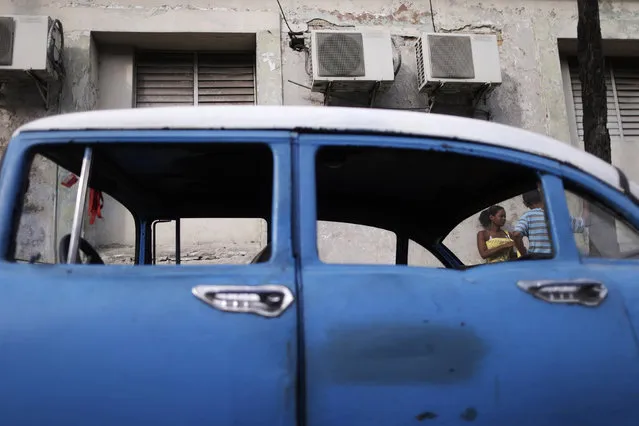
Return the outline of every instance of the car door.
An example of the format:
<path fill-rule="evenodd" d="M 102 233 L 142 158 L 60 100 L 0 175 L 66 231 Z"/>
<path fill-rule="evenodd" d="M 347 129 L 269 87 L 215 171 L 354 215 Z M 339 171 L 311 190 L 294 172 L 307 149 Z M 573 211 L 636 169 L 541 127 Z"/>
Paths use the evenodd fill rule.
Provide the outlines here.
<path fill-rule="evenodd" d="M 61 425 L 251 425 L 262 424 L 291 426 L 296 424 L 297 330 L 295 271 L 291 247 L 291 203 L 290 138 L 287 132 L 129 132 L 24 133 L 10 145 L 2 172 L 0 188 L 0 219 L 3 229 L 0 241 L 6 252 L 13 238 L 12 217 L 26 173 L 20 166 L 28 163 L 28 153 L 42 145 L 68 142 L 101 144 L 116 139 L 122 148 L 141 142 L 170 140 L 186 147 L 190 143 L 252 143 L 266 145 L 272 154 L 271 257 L 266 263 L 236 265 L 170 266 L 59 265 L 17 264 L 4 259 L 0 270 L 0 400 L 0 424 L 17 426 L 38 424 Z M 257 296 L 278 296 L 284 312 L 259 312 L 245 307 Z"/>
<path fill-rule="evenodd" d="M 451 425 L 633 425 L 639 413 L 635 400 L 639 371 L 635 308 L 628 315 L 627 300 L 636 300 L 637 291 L 629 280 L 637 266 L 614 267 L 586 266 L 580 256 L 572 233 L 562 181 L 564 177 L 602 188 L 601 183 L 551 160 L 509 150 L 460 142 L 382 136 L 384 135 L 301 135 L 296 156 L 298 229 L 300 252 L 304 360 L 305 417 L 309 426 L 347 423 L 351 425 L 412 425 L 420 422 Z M 466 218 L 463 208 L 474 212 L 481 201 L 519 195 L 520 182 L 527 181 L 534 189 L 536 180 L 541 181 L 553 250 L 552 259 L 511 261 L 465 269 L 422 268 L 397 265 L 331 264 L 321 261 L 318 250 L 317 220 L 350 221 L 392 229 L 423 221 L 420 230 L 426 238 L 445 237 L 455 216 Z M 600 289 L 605 286 L 606 297 L 595 291 L 593 306 L 563 302 L 576 298 L 575 289 Z M 636 220 L 638 207 L 625 203 L 626 212 Z M 544 294 L 534 292 L 538 287 L 549 284 Z M 469 244 L 475 244 L 475 231 L 468 235 Z M 555 295 L 553 303 L 542 299 Z"/>

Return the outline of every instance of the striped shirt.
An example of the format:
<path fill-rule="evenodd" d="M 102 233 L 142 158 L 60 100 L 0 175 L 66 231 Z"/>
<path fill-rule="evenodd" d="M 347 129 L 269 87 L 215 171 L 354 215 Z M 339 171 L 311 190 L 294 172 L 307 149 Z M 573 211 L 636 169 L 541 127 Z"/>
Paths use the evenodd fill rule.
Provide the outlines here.
<path fill-rule="evenodd" d="M 534 208 L 525 213 L 520 219 L 514 229 L 517 232 L 528 238 L 529 246 L 528 252 L 538 254 L 552 254 L 552 247 L 548 233 L 548 229 L 544 212 L 542 208 Z M 579 233 L 583 232 L 585 226 L 584 219 L 571 217 L 571 226 L 574 233 Z"/>

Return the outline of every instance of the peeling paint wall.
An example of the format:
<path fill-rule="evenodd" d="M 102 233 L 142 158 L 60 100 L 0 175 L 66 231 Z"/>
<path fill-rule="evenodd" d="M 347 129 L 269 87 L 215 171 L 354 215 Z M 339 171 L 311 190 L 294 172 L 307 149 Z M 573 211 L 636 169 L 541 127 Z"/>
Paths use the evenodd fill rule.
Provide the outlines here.
<path fill-rule="evenodd" d="M 549 135 L 567 143 L 579 144 L 570 135 L 557 40 L 561 38 L 576 38 L 576 1 L 512 0 L 471 1 L 467 0 L 432 0 L 432 12 L 428 1 L 413 2 L 401 0 L 331 0 L 318 3 L 305 0 L 280 0 L 293 31 L 306 31 L 309 21 L 324 19 L 334 24 L 390 29 L 396 46 L 401 54 L 402 64 L 394 86 L 376 99 L 376 107 L 418 109 L 426 108 L 427 98 L 417 93 L 415 42 L 420 33 L 435 30 L 442 32 L 473 32 L 498 34 L 503 83 L 491 96 L 487 106 L 492 120 Z M 127 99 L 105 90 L 104 75 L 98 75 L 102 62 L 113 59 L 107 48 L 102 51 L 92 36 L 94 31 L 172 32 L 255 32 L 257 45 L 258 103 L 298 105 L 323 104 L 323 96 L 309 91 L 310 82 L 305 54 L 288 48 L 287 24 L 278 18 L 279 10 L 274 0 L 4 0 L 0 4 L 0 14 L 44 14 L 60 19 L 65 27 L 65 65 L 68 73 L 60 100 L 59 111 L 64 112 L 119 106 L 117 99 Z M 4 146 L 13 130 L 23 123 L 47 114 L 40 107 L 32 88 L 5 86 L 0 90 L 0 145 Z M 607 39 L 630 39 L 639 31 L 639 3 L 626 1 L 601 1 L 602 34 Z M 356 236 L 361 244 L 345 257 L 353 258 L 363 245 L 376 248 L 379 259 L 392 248 L 392 241 L 375 233 L 355 232 L 347 227 L 321 231 L 326 235 Z M 44 193 L 46 187 L 36 185 L 32 199 L 41 200 L 42 206 L 32 213 L 29 222 L 32 235 L 50 235 L 52 207 Z M 476 218 L 471 218 L 452 235 L 462 258 L 477 261 L 475 244 Z M 64 235 L 70 213 L 69 198 L 58 203 L 58 235 Z M 617 147 L 615 158 L 627 165 L 639 152 L 635 147 Z M 93 231 L 96 238 L 105 240 L 111 229 L 122 226 L 121 219 L 102 222 L 103 231 Z M 509 219 L 514 220 L 523 210 L 519 201 L 507 202 Z M 367 99 L 355 99 L 350 102 L 334 98 L 332 104 L 365 105 Z M 327 253 L 336 253 L 329 240 L 326 244 Z M 47 171 L 33 171 L 43 180 Z"/>

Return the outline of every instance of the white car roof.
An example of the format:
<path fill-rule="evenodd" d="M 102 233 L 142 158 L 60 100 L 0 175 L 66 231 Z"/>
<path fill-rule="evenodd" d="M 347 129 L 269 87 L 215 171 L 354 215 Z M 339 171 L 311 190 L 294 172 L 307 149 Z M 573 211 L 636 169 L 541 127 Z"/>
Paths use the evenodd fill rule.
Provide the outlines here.
<path fill-rule="evenodd" d="M 208 106 L 204 107 L 169 107 L 90 111 L 52 116 L 33 121 L 17 129 L 14 136 L 24 132 L 62 130 L 135 130 L 174 129 L 287 130 L 344 131 L 353 132 L 361 131 L 385 134 L 419 136 L 468 141 L 512 149 L 539 155 L 569 164 L 596 177 L 621 191 L 620 177 L 616 168 L 594 156 L 563 142 L 514 127 L 473 119 L 444 115 L 394 110 L 338 107 L 295 106 Z M 630 189 L 635 197 L 639 197 L 639 185 L 630 181 Z"/>

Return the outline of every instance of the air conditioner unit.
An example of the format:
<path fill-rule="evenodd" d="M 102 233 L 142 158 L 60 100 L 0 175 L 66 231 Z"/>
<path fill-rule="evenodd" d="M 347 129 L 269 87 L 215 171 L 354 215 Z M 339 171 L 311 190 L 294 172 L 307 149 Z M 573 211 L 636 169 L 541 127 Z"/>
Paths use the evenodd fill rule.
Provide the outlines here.
<path fill-rule="evenodd" d="M 484 87 L 494 87 L 502 83 L 497 37 L 490 34 L 474 34 L 428 33 L 421 36 L 416 45 L 416 53 L 419 90 L 423 93 L 431 94 L 437 89 L 446 92 L 472 92 Z"/>
<path fill-rule="evenodd" d="M 329 87 L 331 92 L 357 91 L 368 91 L 377 86 L 380 91 L 386 90 L 394 82 L 393 52 L 390 32 L 378 30 L 357 31 L 349 30 L 316 30 L 311 32 L 311 39 L 310 43 L 312 74 L 312 92 L 326 92 Z"/>
<path fill-rule="evenodd" d="M 12 81 L 16 79 L 36 77 L 43 81 L 48 81 L 59 78 L 59 74 L 62 58 L 63 39 L 62 28 L 59 21 L 54 21 L 48 16 L 10 15 L 0 17 L 0 81 Z"/>

